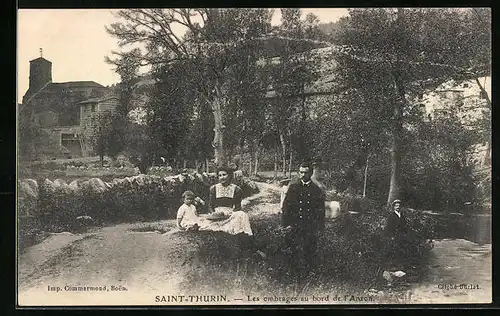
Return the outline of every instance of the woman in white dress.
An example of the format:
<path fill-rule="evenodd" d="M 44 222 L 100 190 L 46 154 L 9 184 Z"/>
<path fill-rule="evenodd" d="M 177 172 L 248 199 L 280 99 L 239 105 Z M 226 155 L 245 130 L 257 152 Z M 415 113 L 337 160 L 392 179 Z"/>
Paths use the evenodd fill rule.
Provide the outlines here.
<path fill-rule="evenodd" d="M 217 171 L 220 183 L 211 186 L 209 196 L 209 209 L 210 213 L 205 217 L 207 221 L 200 226 L 200 230 L 222 231 L 235 235 L 242 233 L 251 236 L 253 235 L 248 215 L 241 210 L 242 192 L 240 187 L 232 183 L 232 169 L 223 167 Z"/>

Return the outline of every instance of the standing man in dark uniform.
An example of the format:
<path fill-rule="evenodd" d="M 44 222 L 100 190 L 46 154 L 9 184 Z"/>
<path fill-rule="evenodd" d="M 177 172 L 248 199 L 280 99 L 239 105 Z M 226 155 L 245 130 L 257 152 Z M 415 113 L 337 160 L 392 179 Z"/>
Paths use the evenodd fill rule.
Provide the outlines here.
<path fill-rule="evenodd" d="M 284 228 L 287 233 L 287 246 L 290 247 L 291 253 L 290 262 L 293 274 L 298 277 L 305 277 L 315 266 L 317 262 L 316 255 L 317 242 L 320 232 L 324 231 L 325 219 L 325 198 L 322 191 L 311 179 L 313 172 L 312 166 L 307 163 L 302 163 L 299 169 L 299 181 L 290 184 L 282 205 L 282 220 Z"/>

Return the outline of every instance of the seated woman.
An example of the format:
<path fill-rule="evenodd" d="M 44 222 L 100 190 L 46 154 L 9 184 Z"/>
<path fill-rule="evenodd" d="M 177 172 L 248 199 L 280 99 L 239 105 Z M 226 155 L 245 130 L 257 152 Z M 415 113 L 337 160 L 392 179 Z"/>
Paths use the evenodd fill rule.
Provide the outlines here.
<path fill-rule="evenodd" d="M 220 183 L 214 185 L 210 188 L 209 201 L 209 208 L 210 214 L 201 217 L 204 219 L 200 224 L 199 230 L 203 230 L 220 231 L 235 235 L 242 233 L 251 236 L 253 235 L 250 224 L 249 218 L 247 214 L 241 210 L 242 192 L 240 187 L 232 183 L 233 173 L 232 169 L 225 167 L 220 167 L 217 172 Z"/>

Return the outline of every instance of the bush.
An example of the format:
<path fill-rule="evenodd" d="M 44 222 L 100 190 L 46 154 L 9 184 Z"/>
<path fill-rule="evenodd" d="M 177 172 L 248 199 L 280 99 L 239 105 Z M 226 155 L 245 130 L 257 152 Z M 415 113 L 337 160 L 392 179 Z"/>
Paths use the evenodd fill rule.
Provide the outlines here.
<path fill-rule="evenodd" d="M 384 269 L 391 269 L 393 264 L 386 255 L 388 251 L 382 234 L 385 222 L 384 213 L 367 212 L 354 215 L 347 214 L 335 220 L 328 221 L 324 233 L 318 242 L 318 252 L 320 264 L 315 277 L 318 282 L 327 283 L 331 281 L 353 281 L 364 285 L 380 281 Z M 285 241 L 285 235 L 279 227 L 281 222 L 280 215 L 267 213 L 250 217 L 255 240 L 255 247 L 267 254 L 265 259 L 250 261 L 255 274 L 280 283 L 287 283 L 290 279 L 287 273 L 289 269 L 289 255 Z M 200 245 L 200 257 L 204 264 L 223 267 L 236 270 L 242 258 L 255 259 L 254 253 L 242 250 L 247 246 L 240 237 L 218 232 L 198 232 L 194 237 L 196 243 Z M 419 268 L 423 267 L 428 255 L 429 248 L 425 248 L 425 236 L 420 236 L 409 243 L 405 248 L 416 250 L 411 260 L 411 266 L 398 266 L 395 261 L 397 269 L 402 269 L 411 277 L 419 278 Z M 412 219 L 411 225 L 416 226 Z"/>

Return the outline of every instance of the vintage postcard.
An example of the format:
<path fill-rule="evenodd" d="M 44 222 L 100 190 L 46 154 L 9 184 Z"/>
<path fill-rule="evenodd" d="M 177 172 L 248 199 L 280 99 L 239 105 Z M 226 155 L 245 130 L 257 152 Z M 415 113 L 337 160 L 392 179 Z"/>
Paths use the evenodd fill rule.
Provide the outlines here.
<path fill-rule="evenodd" d="M 492 303 L 491 180 L 491 12 L 489 8 L 222 8 L 166 9 L 18 9 L 17 74 L 17 307 L 60 306 L 255 306 Z"/>

